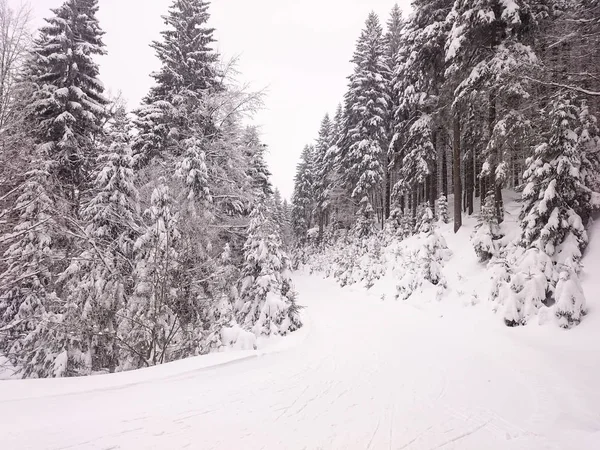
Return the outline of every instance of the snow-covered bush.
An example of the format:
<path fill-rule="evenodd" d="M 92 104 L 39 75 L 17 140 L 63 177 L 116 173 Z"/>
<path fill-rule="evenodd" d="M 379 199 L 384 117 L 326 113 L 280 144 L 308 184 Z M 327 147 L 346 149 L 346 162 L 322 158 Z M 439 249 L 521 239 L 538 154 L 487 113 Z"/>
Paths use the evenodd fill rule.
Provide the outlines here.
<path fill-rule="evenodd" d="M 498 241 L 502 236 L 495 209 L 493 196 L 488 195 L 482 208 L 478 219 L 478 223 L 471 238 L 475 252 L 480 262 L 487 262 L 493 257 L 498 255 Z"/>
<path fill-rule="evenodd" d="M 566 328 L 579 324 L 586 311 L 586 300 L 577 273 L 572 269 L 567 267 L 560 272 L 558 281 L 555 289 L 554 296 L 556 300 L 556 314 L 559 319 L 559 323 L 561 327 Z"/>
<path fill-rule="evenodd" d="M 438 198 L 437 203 L 437 210 L 438 220 L 446 224 L 449 223 L 448 206 L 448 204 L 447 197 L 443 194 Z"/>
<path fill-rule="evenodd" d="M 531 248 L 525 252 L 508 285 L 508 289 L 505 288 L 502 296 L 504 301 L 504 321 L 509 326 L 521 325 L 526 324 L 529 320 L 537 315 L 538 311 L 544 304 L 548 305 L 548 300 L 552 287 L 548 279 L 552 277 L 553 266 L 551 259 L 544 253 L 535 248 Z"/>
<path fill-rule="evenodd" d="M 442 272 L 443 265 L 451 257 L 451 252 L 448 248 L 445 239 L 437 230 L 431 208 L 426 207 L 421 218 L 419 233 L 407 242 L 408 248 L 402 253 L 405 259 L 402 276 L 397 286 L 397 294 L 399 298 L 406 299 L 412 295 L 415 290 L 421 287 L 424 282 L 439 287 L 437 296 L 441 295 L 446 286 L 446 281 Z"/>

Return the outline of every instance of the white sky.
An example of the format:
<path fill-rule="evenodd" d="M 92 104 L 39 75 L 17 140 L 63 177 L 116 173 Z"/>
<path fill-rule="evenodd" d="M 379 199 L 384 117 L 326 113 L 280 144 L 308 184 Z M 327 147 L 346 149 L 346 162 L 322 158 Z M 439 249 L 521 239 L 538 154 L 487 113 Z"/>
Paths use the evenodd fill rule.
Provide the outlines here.
<path fill-rule="evenodd" d="M 398 3 L 408 15 L 411 0 L 214 0 L 210 6 L 211 20 L 210 25 L 216 29 L 217 49 L 225 58 L 239 56 L 240 81 L 251 83 L 256 90 L 267 88 L 264 110 L 257 115 L 255 122 L 261 126 L 263 140 L 269 147 L 268 162 L 273 175 L 272 181 L 287 199 L 291 197 L 296 164 L 302 148 L 316 138 L 322 117 L 327 112 L 333 114 L 346 89 L 347 77 L 352 71 L 351 59 L 355 44 L 369 12 L 375 10 L 384 26 L 394 3 Z M 100 0 L 99 18 L 104 32 L 108 55 L 101 59 L 101 79 L 111 92 L 122 91 L 131 109 L 137 106 L 152 84 L 149 74 L 159 66 L 149 42 L 158 38 L 164 26 L 160 16 L 166 12 L 173 0 Z M 60 5 L 63 0 L 30 0 L 34 8 L 36 28 L 49 14 L 49 9 Z"/>

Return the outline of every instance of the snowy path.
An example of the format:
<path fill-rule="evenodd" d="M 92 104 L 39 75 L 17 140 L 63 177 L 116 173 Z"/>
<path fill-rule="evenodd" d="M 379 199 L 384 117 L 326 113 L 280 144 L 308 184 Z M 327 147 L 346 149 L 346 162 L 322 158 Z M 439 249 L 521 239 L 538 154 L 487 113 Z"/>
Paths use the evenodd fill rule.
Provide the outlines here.
<path fill-rule="evenodd" d="M 495 321 L 478 321 L 476 315 L 459 321 L 408 304 L 368 297 L 363 290 L 339 289 L 330 281 L 313 276 L 299 276 L 297 283 L 309 322 L 301 343 L 287 350 L 203 369 L 181 370 L 186 364 L 169 365 L 140 372 L 75 380 L 45 380 L 0 382 L 0 448 L 9 450 L 28 449 L 297 449 L 564 449 L 600 449 L 600 343 L 574 352 L 568 341 L 561 347 L 550 347 L 543 335 L 505 329 Z"/>

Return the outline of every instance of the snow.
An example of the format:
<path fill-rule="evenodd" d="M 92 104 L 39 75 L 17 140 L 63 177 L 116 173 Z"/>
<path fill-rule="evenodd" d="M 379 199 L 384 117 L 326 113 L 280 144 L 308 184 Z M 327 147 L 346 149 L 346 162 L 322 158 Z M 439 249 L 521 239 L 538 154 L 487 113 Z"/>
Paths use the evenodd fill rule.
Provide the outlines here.
<path fill-rule="evenodd" d="M 545 320 L 516 329 L 504 326 L 502 313 L 495 314 L 487 298 L 490 274 L 478 260 L 468 239 L 477 221 L 467 217 L 463 229 L 456 235 L 451 232 L 452 223 L 439 225 L 453 256 L 442 269 L 447 280 L 447 293 L 438 301 L 434 287 L 404 301 L 393 300 L 398 279 L 391 273 L 376 281 L 370 291 L 359 285 L 340 288 L 333 280 L 301 272 L 294 275 L 305 326 L 287 337 L 257 338 L 258 350 L 232 350 L 131 372 L 72 379 L 14 380 L 0 382 L 0 435 L 5 449 L 126 449 L 131 448 L 178 449 L 183 448 L 214 449 L 254 449 L 390 449 L 531 450 L 540 449 L 589 450 L 600 448 L 600 300 L 596 297 L 600 289 L 600 223 L 593 226 L 581 276 L 582 287 L 588 298 L 589 313 L 578 326 L 566 332 Z M 507 198 L 508 238 L 517 233 L 516 206 Z M 236 341 L 239 330 L 227 329 L 228 338 Z M 567 293 L 577 286 L 564 285 Z"/>

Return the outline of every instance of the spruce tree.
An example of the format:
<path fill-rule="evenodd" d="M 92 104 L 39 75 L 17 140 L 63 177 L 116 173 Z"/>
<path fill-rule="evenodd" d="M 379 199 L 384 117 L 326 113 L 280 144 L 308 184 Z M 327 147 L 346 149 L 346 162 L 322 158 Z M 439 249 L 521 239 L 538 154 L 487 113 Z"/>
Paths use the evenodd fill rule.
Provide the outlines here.
<path fill-rule="evenodd" d="M 314 185 L 315 181 L 314 164 L 314 151 L 312 147 L 306 146 L 301 155 L 301 159 L 296 171 L 294 192 L 292 199 L 292 225 L 297 241 L 303 244 L 307 238 L 307 234 L 313 223 L 314 197 Z"/>
<path fill-rule="evenodd" d="M 96 16 L 98 9 L 97 0 L 66 0 L 62 6 L 52 11 L 54 15 L 46 20 L 46 25 L 41 28 L 27 65 L 25 78 L 33 84 L 33 96 L 30 108 L 29 120 L 37 143 L 43 146 L 53 163 L 50 169 L 59 181 L 62 193 L 71 203 L 76 213 L 82 192 L 87 188 L 91 179 L 90 172 L 97 153 L 95 137 L 99 134 L 107 116 L 106 107 L 108 102 L 103 95 L 103 86 L 98 77 L 100 71 L 94 58 L 105 53 L 101 30 Z"/>
<path fill-rule="evenodd" d="M 289 258 L 281 249 L 281 239 L 264 203 L 259 203 L 251 214 L 251 218 L 247 239 L 244 245 L 244 263 L 241 274 L 240 297 L 235 306 L 235 313 L 239 324 L 251 331 L 257 336 L 277 334 L 284 335 L 302 326 L 298 314 L 299 308 L 295 301 L 296 296 L 291 283 Z"/>
<path fill-rule="evenodd" d="M 345 99 L 348 133 L 348 137 L 345 150 L 345 178 L 351 189 L 351 194 L 354 199 L 359 201 L 365 196 L 369 196 L 369 201 L 377 195 L 382 195 L 380 190 L 383 180 L 388 146 L 386 128 L 387 111 L 389 104 L 389 99 L 386 81 L 389 71 L 386 63 L 385 42 L 381 25 L 376 13 L 370 13 L 363 30 L 358 40 L 353 58 L 354 72 L 350 77 L 349 89 Z"/>
<path fill-rule="evenodd" d="M 54 249 L 57 232 L 57 225 L 54 219 L 55 206 L 50 193 L 53 188 L 46 161 L 32 161 L 39 167 L 26 173 L 26 180 L 19 189 L 19 194 L 14 208 L 18 216 L 18 221 L 11 233 L 2 237 L 8 246 L 4 256 L 9 261 L 6 269 L 0 276 L 0 326 L 3 331 L 0 335 L 0 349 L 16 367 L 22 368 L 24 375 L 51 376 L 63 373 L 59 367 L 54 365 L 55 354 L 49 355 L 50 349 L 39 348 L 41 343 L 35 342 L 36 332 L 42 324 L 60 316 L 54 316 L 57 304 L 55 262 L 57 255 Z M 45 363 L 37 356 L 41 351 L 49 360 Z M 31 354 L 32 350 L 38 348 L 37 353 Z M 55 321 L 60 327 L 60 320 Z"/>
<path fill-rule="evenodd" d="M 322 240 L 325 226 L 328 225 L 329 210 L 330 204 L 330 185 L 332 176 L 334 161 L 333 155 L 330 151 L 333 143 L 333 125 L 327 113 L 322 121 L 315 147 L 314 163 L 315 169 L 315 181 L 314 186 L 315 204 L 315 213 L 319 228 L 319 240 Z"/>
<path fill-rule="evenodd" d="M 511 282 L 511 296 L 508 300 L 506 321 L 509 325 L 525 323 L 544 304 L 549 305 L 557 301 L 556 315 L 563 320 L 563 327 L 578 323 L 585 311 L 585 299 L 577 281 L 583 251 L 587 244 L 587 234 L 577 211 L 590 202 L 590 192 L 585 186 L 581 170 L 581 154 L 578 150 L 578 137 L 576 132 L 579 110 L 569 98 L 562 96 L 552 104 L 548 114 L 550 128 L 545 141 L 535 149 L 535 153 L 527 162 L 527 169 L 524 174 L 526 184 L 523 194 L 523 208 L 521 214 L 521 232 L 520 245 L 526 249 L 525 257 L 518 263 L 518 269 Z"/>
<path fill-rule="evenodd" d="M 526 184 L 523 194 L 524 205 L 521 214 L 521 245 L 526 248 L 534 247 L 552 257 L 559 263 L 570 265 L 577 264 L 581 258 L 581 253 L 587 244 L 587 236 L 580 217 L 575 210 L 590 202 L 590 195 L 581 178 L 581 154 L 577 151 L 578 137 L 575 131 L 577 127 L 578 109 L 570 99 L 562 97 L 553 104 L 548 116 L 551 126 L 546 142 L 536 147 L 534 156 L 528 159 L 528 167 L 524 174 Z"/>
<path fill-rule="evenodd" d="M 122 318 L 118 333 L 120 341 L 127 344 L 121 348 L 122 353 L 121 357 L 123 368 L 128 369 L 158 364 L 172 360 L 172 346 L 180 329 L 180 324 L 174 309 L 180 287 L 177 281 L 177 273 L 179 266 L 178 242 L 180 238 L 177 215 L 173 210 L 173 201 L 165 180 L 161 177 L 152 193 L 151 204 L 145 213 L 145 225 L 134 245 L 135 257 L 135 266 L 133 274 L 134 290 L 132 297 L 119 314 Z"/>
<path fill-rule="evenodd" d="M 106 369 L 113 373 L 118 365 L 119 355 L 117 333 L 120 321 L 118 314 L 123 311 L 132 293 L 131 278 L 134 261 L 133 249 L 140 225 L 139 197 L 134 182 L 133 160 L 130 144 L 130 126 L 125 111 L 122 107 L 117 112 L 108 131 L 109 144 L 98 156 L 92 197 L 82 210 L 82 217 L 87 226 L 79 232 L 83 234 L 81 253 L 76 256 L 60 278 L 66 285 L 63 295 L 81 305 L 81 324 L 90 344 L 88 371 Z"/>
<path fill-rule="evenodd" d="M 137 112 L 138 118 L 136 123 L 140 133 L 134 143 L 134 149 L 139 164 L 145 165 L 155 156 L 161 154 L 165 157 L 170 154 L 179 155 L 184 151 L 179 144 L 190 137 L 189 131 L 192 121 L 198 128 L 201 135 L 210 136 L 215 133 L 215 125 L 206 110 L 206 100 L 209 95 L 222 89 L 217 66 L 218 55 L 212 47 L 214 42 L 213 29 L 207 26 L 209 2 L 202 0 L 174 0 L 167 15 L 163 17 L 167 29 L 161 33 L 162 39 L 151 44 L 161 64 L 160 69 L 152 75 L 156 83 L 144 100 L 144 104 Z"/>

